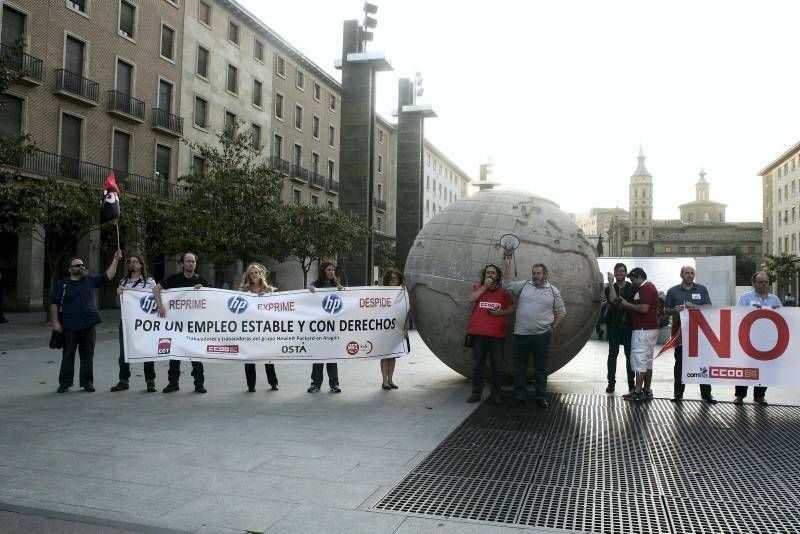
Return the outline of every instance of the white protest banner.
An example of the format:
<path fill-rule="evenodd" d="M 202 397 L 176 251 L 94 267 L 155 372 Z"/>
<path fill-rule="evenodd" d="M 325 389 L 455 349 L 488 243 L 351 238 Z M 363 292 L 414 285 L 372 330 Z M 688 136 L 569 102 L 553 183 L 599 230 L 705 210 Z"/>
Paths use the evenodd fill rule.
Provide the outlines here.
<path fill-rule="evenodd" d="M 403 334 L 408 308 L 408 295 L 404 287 L 364 287 L 341 290 L 317 289 L 315 293 L 304 290 L 268 293 L 262 295 L 210 288 L 164 290 L 161 298 L 167 313 L 164 318 L 159 317 L 155 298 L 150 291 L 125 290 L 122 299 L 122 316 L 126 361 L 133 362 L 171 359 L 201 361 L 256 361 L 297 363 L 397 357 L 407 353 Z"/>
<path fill-rule="evenodd" d="M 791 332 L 800 330 L 800 308 L 783 308 L 773 309 L 738 306 L 719 308 L 708 307 L 687 309 L 681 312 L 683 359 L 683 383 L 697 383 L 797 387 L 796 378 L 800 372 L 800 334 L 794 336 Z"/>

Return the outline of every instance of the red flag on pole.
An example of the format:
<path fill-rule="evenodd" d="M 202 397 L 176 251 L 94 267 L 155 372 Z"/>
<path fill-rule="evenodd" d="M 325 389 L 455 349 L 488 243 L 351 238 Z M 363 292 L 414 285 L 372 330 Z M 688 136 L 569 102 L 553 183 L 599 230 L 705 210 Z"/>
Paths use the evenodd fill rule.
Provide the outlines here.
<path fill-rule="evenodd" d="M 681 331 L 679 328 L 676 333 L 665 343 L 661 349 L 654 358 L 657 358 L 667 351 L 673 349 L 677 346 L 681 344 Z"/>
<path fill-rule="evenodd" d="M 104 189 L 100 215 L 100 223 L 103 224 L 112 221 L 118 222 L 120 217 L 120 207 L 119 190 L 116 181 L 114 172 L 111 170 L 104 184 Z"/>

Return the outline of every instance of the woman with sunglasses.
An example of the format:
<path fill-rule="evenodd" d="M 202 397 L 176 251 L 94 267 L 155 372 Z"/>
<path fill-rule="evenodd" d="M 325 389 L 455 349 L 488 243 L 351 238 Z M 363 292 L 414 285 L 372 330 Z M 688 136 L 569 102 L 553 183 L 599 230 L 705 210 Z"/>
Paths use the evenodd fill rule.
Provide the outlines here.
<path fill-rule="evenodd" d="M 239 287 L 239 291 L 261 295 L 275 291 L 276 289 L 268 284 L 267 280 L 269 273 L 266 267 L 258 263 L 251 263 L 244 272 Z M 248 390 L 248 392 L 255 392 L 256 378 L 256 367 L 254 363 L 245 363 L 245 373 Z M 265 368 L 268 382 L 273 390 L 278 390 L 278 381 L 274 364 L 265 364 Z"/>

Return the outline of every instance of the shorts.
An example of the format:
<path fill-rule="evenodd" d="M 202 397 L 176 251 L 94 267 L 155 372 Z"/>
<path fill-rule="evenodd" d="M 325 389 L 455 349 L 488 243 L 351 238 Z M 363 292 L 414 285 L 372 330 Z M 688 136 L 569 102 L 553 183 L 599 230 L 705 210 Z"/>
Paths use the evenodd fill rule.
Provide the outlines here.
<path fill-rule="evenodd" d="M 658 337 L 659 329 L 653 329 L 649 330 L 632 330 L 630 358 L 631 364 L 631 370 L 635 372 L 645 372 L 652 369 L 654 356 L 654 350 Z"/>

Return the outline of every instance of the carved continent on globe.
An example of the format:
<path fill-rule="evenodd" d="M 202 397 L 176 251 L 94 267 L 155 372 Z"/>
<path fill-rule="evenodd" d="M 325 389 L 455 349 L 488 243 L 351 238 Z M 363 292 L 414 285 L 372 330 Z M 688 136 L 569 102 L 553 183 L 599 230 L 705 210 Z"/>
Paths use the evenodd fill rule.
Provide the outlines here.
<path fill-rule="evenodd" d="M 521 243 L 515 254 L 518 276 L 511 275 L 514 280 L 531 279 L 531 268 L 534 263 L 545 263 L 550 273 L 549 281 L 559 289 L 564 300 L 567 316 L 552 344 L 549 356 L 549 373 L 555 372 L 571 360 L 585 344 L 594 328 L 599 313 L 603 284 L 593 247 L 574 223 L 554 202 L 529 193 L 489 189 L 453 203 L 435 216 L 418 233 L 405 264 L 405 275 L 411 298 L 411 311 L 415 326 L 423 340 L 438 358 L 455 371 L 467 377 L 473 373 L 472 351 L 463 345 L 467 322 L 473 307 L 467 300 L 474 282 L 479 281 L 481 269 L 489 262 L 502 267 L 503 251 L 498 244 L 502 235 L 512 233 L 520 238 Z M 504 375 L 511 375 L 513 370 L 512 336 L 515 317 L 511 315 L 509 321 L 503 364 Z M 533 366 L 529 364 L 529 377 L 533 376 Z"/>

